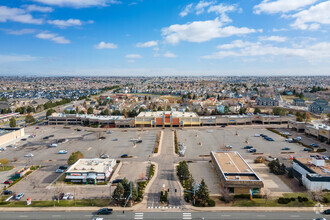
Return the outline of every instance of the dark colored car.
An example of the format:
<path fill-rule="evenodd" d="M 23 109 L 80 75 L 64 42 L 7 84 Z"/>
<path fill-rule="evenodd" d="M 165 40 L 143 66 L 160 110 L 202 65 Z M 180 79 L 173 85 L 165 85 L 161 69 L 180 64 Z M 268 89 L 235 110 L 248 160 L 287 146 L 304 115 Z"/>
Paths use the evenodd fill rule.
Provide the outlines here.
<path fill-rule="evenodd" d="M 137 143 L 142 143 L 142 140 L 138 140 L 138 141 L 135 142 Z"/>
<path fill-rule="evenodd" d="M 328 209 L 324 211 L 323 214 L 330 214 L 330 209 Z"/>
<path fill-rule="evenodd" d="M 26 141 L 28 139 L 24 138 L 22 139 L 20 140 L 22 141 Z"/>
<path fill-rule="evenodd" d="M 253 146 L 246 146 L 242 149 L 249 149 L 253 148 Z"/>
<path fill-rule="evenodd" d="M 101 140 L 105 139 L 107 138 L 103 136 L 98 138 Z"/>
<path fill-rule="evenodd" d="M 77 129 L 78 132 L 82 131 L 80 130 L 82 129 Z"/>
<path fill-rule="evenodd" d="M 127 158 L 129 156 L 127 154 L 123 154 L 122 156 L 121 154 L 121 158 Z"/>
<path fill-rule="evenodd" d="M 12 184 L 14 182 L 11 180 L 8 180 L 4 181 L 4 184 Z"/>
<path fill-rule="evenodd" d="M 281 150 L 290 150 L 290 148 L 288 147 L 284 147 L 286 148 L 282 148 Z"/>
<path fill-rule="evenodd" d="M 251 148 L 253 149 L 248 149 L 248 152 L 253 153 L 257 152 L 256 151 L 256 149 L 255 149 Z"/>
<path fill-rule="evenodd" d="M 308 151 L 308 152 L 313 150 L 309 148 L 304 148 L 304 151 Z"/>
<path fill-rule="evenodd" d="M 221 125 L 222 128 L 223 126 L 223 128 L 227 126 L 225 125 Z"/>
<path fill-rule="evenodd" d="M 47 136 L 49 137 L 54 137 L 53 133 L 52 135 Z"/>
<path fill-rule="evenodd" d="M 103 208 L 101 210 L 100 208 L 97 212 L 97 215 L 107 215 L 112 214 L 113 209 Z"/>
<path fill-rule="evenodd" d="M 314 143 L 313 143 L 308 146 L 310 146 L 316 148 L 314 147 L 319 147 L 319 145 Z"/>
<path fill-rule="evenodd" d="M 65 166 L 60 166 L 59 169 L 64 170 L 65 170 L 69 167 Z"/>
<path fill-rule="evenodd" d="M 272 138 L 268 137 L 264 138 L 268 141 L 274 141 Z"/>
<path fill-rule="evenodd" d="M 47 136 L 42 138 L 45 140 L 50 138 Z"/>
<path fill-rule="evenodd" d="M 59 199 L 62 200 L 65 194 L 63 192 L 59 194 Z"/>
<path fill-rule="evenodd" d="M 4 195 L 8 195 L 12 194 L 12 191 L 8 190 L 4 190 L 3 193 Z"/>
<path fill-rule="evenodd" d="M 122 179 L 116 179 L 111 182 L 114 184 L 118 183 L 123 181 L 122 180 Z"/>
<path fill-rule="evenodd" d="M 268 136 L 264 134 L 260 134 L 260 136 L 265 138 L 266 137 Z"/>

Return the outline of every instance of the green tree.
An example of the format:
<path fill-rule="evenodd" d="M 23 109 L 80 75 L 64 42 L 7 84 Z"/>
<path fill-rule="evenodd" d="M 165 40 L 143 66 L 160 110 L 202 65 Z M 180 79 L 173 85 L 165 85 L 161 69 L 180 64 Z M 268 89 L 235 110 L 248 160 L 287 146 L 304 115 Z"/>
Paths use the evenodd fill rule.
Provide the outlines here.
<path fill-rule="evenodd" d="M 0 101 L 7 101 L 9 100 L 5 97 L 2 97 Z"/>
<path fill-rule="evenodd" d="M 123 186 L 122 183 L 118 183 L 116 188 L 115 189 L 113 193 L 112 198 L 117 201 L 121 201 L 124 195 L 124 193 L 125 191 Z"/>
<path fill-rule="evenodd" d="M 110 115 L 109 109 L 105 109 L 103 112 L 104 115 Z"/>
<path fill-rule="evenodd" d="M 87 110 L 87 114 L 93 114 L 93 110 L 94 111 L 92 107 L 89 107 Z"/>
<path fill-rule="evenodd" d="M 68 159 L 68 165 L 72 165 L 77 161 L 80 159 L 84 158 L 84 155 L 79 151 L 75 152 L 73 152 Z"/>
<path fill-rule="evenodd" d="M 0 158 L 0 163 L 4 171 L 4 167 L 8 165 L 10 162 L 10 160 L 5 158 L 1 159 Z"/>
<path fill-rule="evenodd" d="M 167 106 L 166 109 L 166 111 L 171 111 L 171 109 L 172 111 L 171 106 Z"/>
<path fill-rule="evenodd" d="M 163 111 L 162 107 L 160 106 L 158 106 L 157 111 Z"/>
<path fill-rule="evenodd" d="M 180 180 L 186 180 L 190 177 L 190 173 L 188 165 L 186 161 L 181 161 L 183 162 L 180 162 L 177 168 L 177 174 Z"/>
<path fill-rule="evenodd" d="M 254 113 L 255 114 L 260 114 L 261 112 L 262 111 L 258 108 L 255 108 Z"/>
<path fill-rule="evenodd" d="M 28 106 L 26 110 L 27 112 L 28 113 L 35 112 L 35 110 L 32 106 Z"/>
<path fill-rule="evenodd" d="M 9 125 L 12 129 L 13 128 L 17 126 L 15 117 L 12 117 L 9 121 Z"/>
<path fill-rule="evenodd" d="M 202 206 L 207 206 L 209 200 L 210 200 L 208 188 L 203 178 L 201 182 L 201 183 L 197 191 L 196 192 L 196 203 Z"/>
<path fill-rule="evenodd" d="M 31 115 L 27 115 L 25 118 L 25 122 L 29 124 L 31 123 L 35 123 L 36 122 L 35 118 Z"/>
<path fill-rule="evenodd" d="M 56 111 L 53 109 L 48 109 L 46 113 L 46 118 L 49 118 L 47 117 L 51 115 Z"/>

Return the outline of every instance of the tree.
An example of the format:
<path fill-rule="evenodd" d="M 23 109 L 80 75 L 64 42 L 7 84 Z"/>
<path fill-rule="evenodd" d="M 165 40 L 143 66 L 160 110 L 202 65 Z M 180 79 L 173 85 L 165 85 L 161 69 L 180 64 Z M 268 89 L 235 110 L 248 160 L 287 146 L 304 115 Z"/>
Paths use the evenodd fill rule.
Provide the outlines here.
<path fill-rule="evenodd" d="M 46 118 L 47 118 L 55 112 L 55 110 L 54 109 L 51 109 L 47 110 L 46 114 Z"/>
<path fill-rule="evenodd" d="M 25 122 L 29 124 L 34 123 L 36 122 L 35 118 L 31 115 L 27 115 L 25 118 Z"/>
<path fill-rule="evenodd" d="M 4 159 L 0 159 L 0 162 L 3 169 L 4 171 L 4 166 L 8 165 L 10 161 L 9 159 L 3 158 Z"/>
<path fill-rule="evenodd" d="M 17 126 L 15 117 L 12 117 L 9 121 L 9 125 L 12 129 L 13 128 Z"/>
<path fill-rule="evenodd" d="M 87 114 L 93 114 L 94 111 L 92 107 L 89 107 L 87 111 Z"/>
<path fill-rule="evenodd" d="M 27 112 L 28 113 L 35 112 L 35 110 L 32 106 L 28 106 L 26 110 Z"/>
<path fill-rule="evenodd" d="M 231 196 L 229 191 L 228 188 L 222 187 L 221 190 L 221 192 L 220 192 L 224 202 L 227 203 L 231 202 L 232 200 L 232 196 Z"/>
<path fill-rule="evenodd" d="M 330 124 L 330 113 L 328 114 L 327 115 L 327 120 L 326 122 L 329 126 Z"/>
<path fill-rule="evenodd" d="M 163 111 L 162 107 L 160 106 L 158 106 L 157 111 Z"/>
<path fill-rule="evenodd" d="M 178 167 L 177 168 L 177 174 L 180 180 L 186 180 L 190 177 L 190 173 L 188 165 L 186 161 L 181 161 L 183 162 L 180 162 Z"/>
<path fill-rule="evenodd" d="M 260 114 L 261 112 L 262 111 L 258 108 L 255 108 L 254 113 L 255 114 Z"/>
<path fill-rule="evenodd" d="M 7 101 L 9 100 L 5 97 L 2 97 L 0 101 Z"/>
<path fill-rule="evenodd" d="M 201 205 L 202 206 L 206 206 L 208 204 L 209 198 L 210 200 L 208 188 L 203 178 L 201 182 L 201 183 L 197 191 L 196 192 L 196 200 L 197 204 Z"/>
<path fill-rule="evenodd" d="M 84 155 L 79 151 L 75 152 L 73 152 L 68 159 L 68 165 L 72 165 L 77 161 L 80 159 L 84 158 Z"/>
<path fill-rule="evenodd" d="M 172 111 L 171 106 L 167 106 L 166 109 L 166 111 L 171 111 L 171 109 Z"/>
<path fill-rule="evenodd" d="M 112 197 L 114 200 L 119 201 L 122 199 L 125 191 L 123 186 L 122 183 L 118 183 L 117 186 L 114 191 Z"/>

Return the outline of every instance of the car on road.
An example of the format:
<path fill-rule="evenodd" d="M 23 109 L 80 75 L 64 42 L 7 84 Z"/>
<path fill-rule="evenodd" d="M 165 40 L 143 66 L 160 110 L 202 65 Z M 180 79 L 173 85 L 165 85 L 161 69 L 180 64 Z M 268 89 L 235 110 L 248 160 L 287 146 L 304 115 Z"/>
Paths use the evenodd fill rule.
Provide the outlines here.
<path fill-rule="evenodd" d="M 114 184 L 115 184 L 119 183 L 123 181 L 122 179 L 116 179 L 111 182 Z"/>
<path fill-rule="evenodd" d="M 14 182 L 11 180 L 8 180 L 4 181 L 4 184 L 12 184 Z"/>
<path fill-rule="evenodd" d="M 59 169 L 65 170 L 69 167 L 62 165 L 64 166 L 59 166 Z"/>
<path fill-rule="evenodd" d="M 322 214 L 327 214 L 325 215 L 330 214 L 330 209 L 325 210 Z"/>
<path fill-rule="evenodd" d="M 114 132 L 110 130 L 106 133 L 111 134 Z"/>
<path fill-rule="evenodd" d="M 253 147 L 254 146 L 250 146 L 246 145 L 248 146 L 243 147 L 243 149 L 252 149 Z"/>
<path fill-rule="evenodd" d="M 303 152 L 304 151 L 306 151 L 309 152 L 313 150 L 309 148 L 304 148 Z"/>
<path fill-rule="evenodd" d="M 118 141 L 118 138 L 114 138 L 113 141 Z"/>
<path fill-rule="evenodd" d="M 104 220 L 104 218 L 98 217 L 93 217 L 92 220 Z"/>
<path fill-rule="evenodd" d="M 231 149 L 233 147 L 230 145 L 226 145 L 225 148 Z"/>
<path fill-rule="evenodd" d="M 47 136 L 49 137 L 54 137 L 53 133 L 52 135 Z"/>
<path fill-rule="evenodd" d="M 15 200 L 19 200 L 24 197 L 24 193 L 19 193 L 21 194 L 16 195 Z"/>
<path fill-rule="evenodd" d="M 253 153 L 255 153 L 257 150 L 253 148 L 249 149 L 248 148 L 248 152 Z"/>
<path fill-rule="evenodd" d="M 291 148 L 287 147 L 285 147 L 280 150 L 291 150 Z"/>
<path fill-rule="evenodd" d="M 31 157 L 35 156 L 31 153 L 29 153 L 24 156 L 25 157 Z"/>
<path fill-rule="evenodd" d="M 98 138 L 100 139 L 98 140 L 103 140 L 107 138 L 103 136 L 102 136 Z"/>
<path fill-rule="evenodd" d="M 12 193 L 12 191 L 8 190 L 4 190 L 3 193 L 5 195 L 11 195 Z"/>
<path fill-rule="evenodd" d="M 264 134 L 260 134 L 260 136 L 264 138 L 268 136 Z"/>
<path fill-rule="evenodd" d="M 103 159 L 109 158 L 109 155 L 108 154 L 104 154 L 99 157 Z"/>
<path fill-rule="evenodd" d="M 57 173 L 63 173 L 65 171 L 61 169 L 57 169 L 56 172 Z"/>
<path fill-rule="evenodd" d="M 314 218 L 316 219 L 312 219 L 315 220 L 328 220 L 325 218 Z"/>
<path fill-rule="evenodd" d="M 107 215 L 112 214 L 113 210 L 114 209 L 105 208 L 101 208 L 103 209 L 99 209 L 97 212 L 98 215 Z"/>
<path fill-rule="evenodd" d="M 67 151 L 65 150 L 61 150 L 57 153 L 60 154 L 67 154 Z"/>
<path fill-rule="evenodd" d="M 316 148 L 320 146 L 317 144 L 313 143 L 308 146 L 310 146 Z"/>
<path fill-rule="evenodd" d="M 302 139 L 301 137 L 297 137 L 295 138 L 294 139 L 294 140 L 299 141 L 303 140 Z"/>
<path fill-rule="evenodd" d="M 209 130 L 206 132 L 211 133 L 213 132 L 213 130 Z"/>
<path fill-rule="evenodd" d="M 121 155 L 121 158 L 127 158 L 128 156 L 128 154 L 125 154 Z"/>

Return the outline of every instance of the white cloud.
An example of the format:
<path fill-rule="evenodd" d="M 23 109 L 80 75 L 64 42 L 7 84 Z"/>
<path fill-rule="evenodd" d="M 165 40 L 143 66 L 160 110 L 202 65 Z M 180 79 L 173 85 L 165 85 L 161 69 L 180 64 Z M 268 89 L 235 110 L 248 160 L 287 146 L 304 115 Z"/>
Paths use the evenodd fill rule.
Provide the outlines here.
<path fill-rule="evenodd" d="M 71 43 L 70 40 L 68 40 L 65 38 L 61 36 L 58 36 L 58 34 L 51 33 L 47 32 L 43 32 L 36 35 L 36 37 L 40 39 L 49 40 L 53 41 L 60 44 L 67 44 Z"/>
<path fill-rule="evenodd" d="M 7 29 L 3 29 L 6 33 L 14 35 L 19 35 L 32 34 L 36 32 L 36 30 L 32 29 L 25 29 L 17 30 Z"/>
<path fill-rule="evenodd" d="M 278 28 L 280 29 L 276 28 L 273 28 L 272 31 L 275 32 L 287 31 L 287 29 L 285 28 Z"/>
<path fill-rule="evenodd" d="M 0 22 L 4 22 L 11 21 L 23 23 L 32 24 L 41 24 L 43 23 L 43 19 L 37 19 L 33 18 L 33 16 L 25 11 L 25 10 L 18 8 L 11 8 L 4 6 L 0 6 Z"/>
<path fill-rule="evenodd" d="M 239 46 L 231 48 L 229 47 L 225 49 L 233 49 L 235 50 L 222 50 L 214 53 L 210 55 L 205 56 L 202 58 L 209 59 L 221 59 L 227 57 L 241 57 L 264 56 L 268 55 L 272 56 L 279 56 L 281 57 L 286 56 L 301 57 L 306 59 L 310 61 L 325 58 L 323 59 L 328 59 L 330 56 L 330 42 L 322 42 L 312 45 L 299 48 L 297 47 L 277 47 L 270 45 L 263 45 L 259 43 L 245 42 L 243 46 Z M 224 49 L 225 48 L 221 48 L 217 47 L 220 49 Z M 234 41 L 232 44 L 235 45 Z"/>
<path fill-rule="evenodd" d="M 122 2 L 115 0 L 33 0 L 33 1 L 49 5 L 64 7 L 85 8 L 90 7 L 97 7 L 95 6 L 101 7 L 99 6 L 103 7 L 107 6 L 111 4 L 118 4 Z"/>
<path fill-rule="evenodd" d="M 252 33 L 262 30 L 257 30 L 244 27 L 240 28 L 231 26 L 222 27 L 222 21 L 221 23 L 217 17 L 215 20 L 200 21 L 196 21 L 191 23 L 187 23 L 182 25 L 176 24 L 162 29 L 162 34 L 165 38 L 166 42 L 174 44 L 181 42 L 179 41 L 198 42 L 204 42 L 216 38 L 233 36 L 234 35 L 240 35 Z"/>
<path fill-rule="evenodd" d="M 288 12 L 297 10 L 313 4 L 319 0 L 264 0 L 259 4 L 255 6 L 254 7 L 254 13 L 259 14 L 263 12 L 263 13 L 272 14 L 281 12 L 282 13 L 286 13 Z"/>
<path fill-rule="evenodd" d="M 220 15 L 221 21 L 222 22 L 231 22 L 232 20 L 228 17 L 226 13 L 228 12 L 232 12 L 236 10 L 236 5 L 231 5 L 217 4 L 219 5 L 215 5 L 211 6 L 208 10 L 208 13 L 215 12 L 215 13 Z"/>
<path fill-rule="evenodd" d="M 1 63 L 17 62 L 21 62 L 34 61 L 38 59 L 39 58 L 28 55 L 10 55 L 0 54 L 0 63 L 3 64 Z"/>
<path fill-rule="evenodd" d="M 193 5 L 192 3 L 188 5 L 184 8 L 185 9 L 178 14 L 182 17 L 186 17 L 184 16 L 188 15 L 188 13 L 190 13 L 192 9 Z"/>
<path fill-rule="evenodd" d="M 124 57 L 126 58 L 133 59 L 138 59 L 143 57 L 139 54 L 128 54 Z"/>
<path fill-rule="evenodd" d="M 118 46 L 116 44 L 112 43 L 106 43 L 102 41 L 103 42 L 101 42 L 93 47 L 97 48 L 95 49 L 116 49 Z"/>
<path fill-rule="evenodd" d="M 284 42 L 288 39 L 286 37 L 276 36 L 270 36 L 266 37 L 260 37 L 259 39 L 262 41 L 269 41 L 280 42 Z"/>
<path fill-rule="evenodd" d="M 149 47 L 153 47 L 158 46 L 158 42 L 156 41 L 147 41 L 149 42 L 142 43 L 140 42 L 136 44 L 136 47 L 140 47 L 144 48 Z"/>
<path fill-rule="evenodd" d="M 209 2 L 205 1 L 201 1 L 195 6 L 196 14 L 198 15 L 203 13 L 205 8 L 210 6 L 211 5 L 215 3 L 213 1 Z"/>
<path fill-rule="evenodd" d="M 240 40 L 236 40 L 231 43 L 229 44 L 218 45 L 217 48 L 220 49 L 227 49 L 225 50 L 229 49 L 238 48 L 243 48 L 248 46 L 255 45 L 255 43 L 253 43 L 245 41 Z"/>
<path fill-rule="evenodd" d="M 24 6 L 26 10 L 27 11 L 31 12 L 34 11 L 46 13 L 49 12 L 53 12 L 53 9 L 50 7 L 46 7 L 34 5 L 24 5 Z"/>
<path fill-rule="evenodd" d="M 291 16 L 292 17 L 296 19 L 294 23 L 290 26 L 297 29 L 307 30 L 305 29 L 314 30 L 319 29 L 321 23 L 322 24 L 330 24 L 330 0 L 328 1 L 322 2 L 314 6 L 312 6 L 308 9 L 299 12 Z"/>
<path fill-rule="evenodd" d="M 73 18 L 66 20 L 49 20 L 48 23 L 51 24 L 55 25 L 61 28 L 64 28 L 72 26 L 81 26 L 82 24 L 82 22 L 78 19 L 71 19 Z"/>
<path fill-rule="evenodd" d="M 171 52 L 168 51 L 162 55 L 165 57 L 168 58 L 176 58 L 177 56 L 177 55 Z"/>

